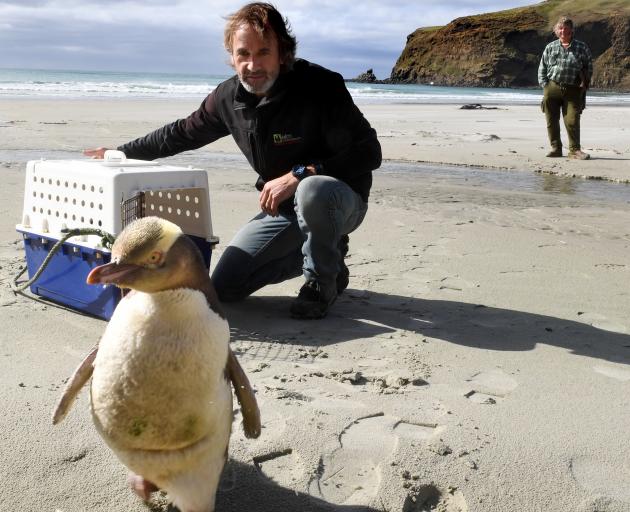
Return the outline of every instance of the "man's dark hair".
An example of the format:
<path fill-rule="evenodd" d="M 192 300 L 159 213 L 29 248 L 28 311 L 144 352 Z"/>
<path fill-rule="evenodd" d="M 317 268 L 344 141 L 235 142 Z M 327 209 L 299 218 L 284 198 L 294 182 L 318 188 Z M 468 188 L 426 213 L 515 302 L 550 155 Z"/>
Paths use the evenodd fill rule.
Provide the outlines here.
<path fill-rule="evenodd" d="M 232 53 L 232 41 L 234 33 L 243 25 L 249 25 L 254 29 L 265 38 L 272 33 L 277 37 L 280 56 L 283 62 L 283 69 L 290 69 L 294 63 L 297 44 L 296 38 L 291 32 L 291 28 L 288 19 L 284 18 L 272 4 L 255 2 L 244 6 L 236 12 L 227 17 L 227 21 L 224 32 L 224 46 L 229 53 Z"/>

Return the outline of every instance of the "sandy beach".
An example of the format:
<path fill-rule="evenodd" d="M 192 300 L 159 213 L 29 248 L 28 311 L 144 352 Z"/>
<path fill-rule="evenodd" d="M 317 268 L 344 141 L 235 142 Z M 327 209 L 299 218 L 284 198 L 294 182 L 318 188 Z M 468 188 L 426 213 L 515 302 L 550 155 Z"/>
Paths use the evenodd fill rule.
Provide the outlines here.
<path fill-rule="evenodd" d="M 547 144 L 543 113 L 536 106 L 502 106 L 495 109 L 460 110 L 458 105 L 365 105 L 360 108 L 378 132 L 390 170 L 376 173 L 366 222 L 350 237 L 350 285 L 324 321 L 299 321 L 288 318 L 288 307 L 301 285 L 300 278 L 266 288 L 245 301 L 228 307 L 233 347 L 257 392 L 264 429 L 259 440 L 245 439 L 236 413 L 227 465 L 219 488 L 217 512 L 322 511 L 354 512 L 630 512 L 630 307 L 628 250 L 630 243 L 630 200 L 594 198 L 580 192 L 584 177 L 607 180 L 616 191 L 630 181 L 630 107 L 587 107 L 582 120 L 583 149 L 593 156 L 588 162 L 545 158 Z M 87 387 L 64 422 L 54 428 L 49 418 L 66 380 L 102 334 L 106 322 L 12 293 L 10 283 L 25 263 L 21 237 L 14 231 L 22 212 L 25 160 L 32 157 L 79 158 L 81 148 L 117 145 L 190 112 L 197 105 L 184 101 L 1 100 L 0 105 L 0 283 L 0 395 L 5 411 L 0 418 L 1 505 L 8 510 L 24 512 L 125 511 L 167 511 L 166 498 L 158 493 L 148 508 L 126 486 L 126 470 L 101 441 L 92 425 Z M 209 166 L 219 154 L 237 154 L 234 142 L 226 139 L 186 156 L 185 163 L 208 169 L 214 232 L 221 240 L 212 257 L 214 263 L 238 228 L 256 213 L 255 174 L 236 158 Z M 448 175 L 397 168 L 397 163 L 449 163 L 456 168 Z M 481 186 L 469 167 L 480 167 L 496 176 L 496 186 Z M 535 180 L 533 185 L 520 187 L 520 176 Z"/>

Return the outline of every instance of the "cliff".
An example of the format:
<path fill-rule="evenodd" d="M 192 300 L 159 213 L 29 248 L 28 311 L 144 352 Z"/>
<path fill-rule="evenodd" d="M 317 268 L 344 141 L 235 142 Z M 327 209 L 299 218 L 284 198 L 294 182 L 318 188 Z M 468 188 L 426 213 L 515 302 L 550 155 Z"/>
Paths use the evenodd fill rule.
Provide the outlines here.
<path fill-rule="evenodd" d="M 561 14 L 570 15 L 576 25 L 575 37 L 587 43 L 592 51 L 594 63 L 593 88 L 630 92 L 630 2 L 626 0 L 547 0 L 536 5 L 456 19 L 444 27 L 420 28 L 408 36 L 406 45 L 391 73 L 390 80 L 395 83 L 415 83 L 456 86 L 501 87 L 524 87 L 537 86 L 537 69 L 542 52 L 546 44 L 555 39 L 553 25 Z"/>

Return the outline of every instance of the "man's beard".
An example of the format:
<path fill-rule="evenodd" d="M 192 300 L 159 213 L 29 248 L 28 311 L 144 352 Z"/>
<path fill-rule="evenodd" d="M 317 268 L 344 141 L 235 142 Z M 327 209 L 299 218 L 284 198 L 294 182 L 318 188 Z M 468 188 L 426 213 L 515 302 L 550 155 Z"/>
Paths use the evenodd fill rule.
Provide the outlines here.
<path fill-rule="evenodd" d="M 258 84 L 254 85 L 247 83 L 245 76 L 239 75 L 239 80 L 242 85 L 248 93 L 259 95 L 263 95 L 267 93 L 273 86 L 278 76 L 277 74 L 273 75 L 266 74 L 267 78 L 262 84 Z"/>

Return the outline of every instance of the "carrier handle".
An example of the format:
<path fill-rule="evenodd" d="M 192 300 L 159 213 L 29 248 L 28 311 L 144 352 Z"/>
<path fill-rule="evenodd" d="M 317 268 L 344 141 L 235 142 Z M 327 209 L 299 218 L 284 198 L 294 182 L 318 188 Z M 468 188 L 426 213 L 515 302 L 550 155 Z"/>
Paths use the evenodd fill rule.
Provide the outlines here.
<path fill-rule="evenodd" d="M 123 164 L 126 160 L 126 156 L 124 152 L 117 150 L 105 150 L 103 159 L 106 164 Z"/>

